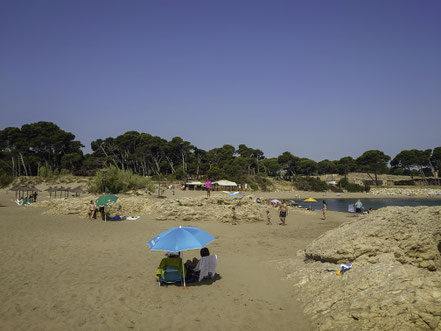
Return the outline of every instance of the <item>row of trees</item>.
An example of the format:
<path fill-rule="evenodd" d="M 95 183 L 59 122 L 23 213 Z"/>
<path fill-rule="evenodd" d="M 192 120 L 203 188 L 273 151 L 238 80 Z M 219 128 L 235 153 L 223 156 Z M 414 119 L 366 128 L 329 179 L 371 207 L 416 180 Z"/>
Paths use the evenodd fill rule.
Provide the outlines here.
<path fill-rule="evenodd" d="M 75 135 L 64 131 L 52 122 L 40 122 L 24 125 L 20 128 L 10 127 L 0 131 L 0 170 L 13 176 L 37 176 L 50 171 L 55 173 L 67 171 L 77 175 L 93 175 L 97 170 L 112 165 L 121 170 L 129 170 L 136 174 L 147 176 L 156 176 L 171 175 L 178 180 L 193 177 L 209 176 L 213 179 L 226 178 L 243 181 L 249 176 L 257 175 L 282 176 L 290 180 L 300 175 L 317 175 L 338 173 L 342 175 L 356 171 L 369 173 L 373 181 L 377 183 L 377 175 L 387 173 L 405 175 L 437 176 L 441 165 L 441 147 L 424 150 L 403 150 L 393 158 L 378 150 L 367 151 L 355 159 L 349 156 L 336 160 L 323 160 L 319 162 L 310 159 L 298 157 L 287 151 L 277 157 L 266 158 L 262 150 L 241 144 L 237 149 L 231 145 L 226 145 L 206 151 L 179 137 L 175 137 L 168 141 L 160 137 L 134 131 L 127 132 L 119 136 L 96 140 L 91 143 L 92 153 L 84 155 L 81 149 L 83 145 L 75 139 Z"/>

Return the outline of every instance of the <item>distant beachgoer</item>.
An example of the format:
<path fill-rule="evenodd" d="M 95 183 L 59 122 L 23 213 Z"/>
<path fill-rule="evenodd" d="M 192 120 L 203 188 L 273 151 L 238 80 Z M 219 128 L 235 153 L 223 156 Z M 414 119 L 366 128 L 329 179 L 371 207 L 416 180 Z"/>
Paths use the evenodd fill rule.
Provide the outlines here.
<path fill-rule="evenodd" d="M 208 179 L 210 178 L 207 178 L 205 184 L 207 192 L 207 197 L 210 197 L 211 186 L 212 182 Z"/>
<path fill-rule="evenodd" d="M 88 210 L 88 217 L 90 221 L 92 221 L 92 217 L 96 218 L 96 207 L 92 199 L 90 202 L 90 204 Z"/>
<path fill-rule="evenodd" d="M 268 225 L 272 224 L 271 219 L 271 215 L 269 210 L 267 210 L 266 213 L 267 222 L 265 223 Z"/>
<path fill-rule="evenodd" d="M 36 202 L 37 200 L 38 193 L 36 192 L 34 192 L 33 195 L 33 201 Z"/>
<path fill-rule="evenodd" d="M 368 212 L 369 214 L 373 212 L 373 209 L 370 207 L 368 210 Z"/>
<path fill-rule="evenodd" d="M 278 224 L 280 225 L 286 225 L 286 218 L 288 209 L 286 204 L 284 200 L 282 200 L 282 202 L 279 207 L 279 217 L 281 221 L 282 222 Z"/>
<path fill-rule="evenodd" d="M 356 213 L 361 213 L 362 211 L 363 205 L 360 200 L 359 198 L 356 203 L 354 205 L 356 209 Z"/>
<path fill-rule="evenodd" d="M 233 219 L 232 225 L 236 225 L 238 224 L 237 219 L 235 207 L 232 207 L 232 221 Z"/>
<path fill-rule="evenodd" d="M 327 206 L 326 200 L 325 202 L 323 199 L 323 220 L 326 220 Z"/>

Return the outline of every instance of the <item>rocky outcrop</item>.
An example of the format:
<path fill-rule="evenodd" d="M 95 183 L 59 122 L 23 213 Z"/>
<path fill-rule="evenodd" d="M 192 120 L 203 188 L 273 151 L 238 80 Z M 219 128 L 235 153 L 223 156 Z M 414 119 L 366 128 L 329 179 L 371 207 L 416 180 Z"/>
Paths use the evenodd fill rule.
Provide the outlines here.
<path fill-rule="evenodd" d="M 369 216 L 356 218 L 351 222 L 328 232 L 309 245 L 304 252 L 305 263 L 289 276 L 295 280 L 306 306 L 306 311 L 312 318 L 319 330 L 441 330 L 441 207 L 387 207 L 379 210 Z M 352 269 L 340 276 L 336 275 L 338 263 L 352 262 Z"/>
<path fill-rule="evenodd" d="M 236 215 L 239 222 L 255 222 L 265 220 L 265 214 L 266 206 L 256 203 L 254 199 L 250 199 L 248 196 L 230 197 L 231 196 L 206 198 L 207 197 L 197 197 L 173 199 L 166 198 L 162 199 L 146 196 L 139 196 L 121 195 L 116 203 L 106 208 L 106 211 L 112 216 L 116 214 L 124 216 L 144 214 L 149 214 L 158 220 L 195 221 L 207 221 L 232 222 L 232 207 L 236 207 Z M 94 200 L 97 198 L 89 195 L 88 197 L 64 199 L 54 199 L 38 202 L 31 205 L 35 207 L 43 207 L 47 208 L 46 213 L 53 214 L 78 215 L 82 217 L 86 216 L 87 211 L 90 200 Z"/>
<path fill-rule="evenodd" d="M 366 216 L 360 217 L 355 221 L 341 226 L 324 234 L 305 249 L 305 258 L 324 262 L 341 263 L 354 261 L 361 262 L 377 263 L 379 258 L 383 254 L 392 253 L 397 261 L 403 264 L 409 264 L 433 271 L 441 269 L 441 257 L 437 246 L 441 240 L 441 207 L 387 207 Z"/>

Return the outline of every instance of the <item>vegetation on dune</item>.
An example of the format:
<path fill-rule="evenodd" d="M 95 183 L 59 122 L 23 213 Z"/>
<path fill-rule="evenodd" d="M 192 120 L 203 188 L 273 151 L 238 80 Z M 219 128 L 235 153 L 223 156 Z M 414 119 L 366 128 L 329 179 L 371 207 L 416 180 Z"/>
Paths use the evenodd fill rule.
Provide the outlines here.
<path fill-rule="evenodd" d="M 1 188 L 5 187 L 9 185 L 13 182 L 14 178 L 14 177 L 5 173 L 1 173 L 3 174 L 0 174 L 0 188 Z"/>
<path fill-rule="evenodd" d="M 134 174 L 129 170 L 121 170 L 114 166 L 111 166 L 107 169 L 98 171 L 95 176 L 90 179 L 88 185 L 88 191 L 94 193 L 108 192 L 111 193 L 120 193 L 135 190 L 143 189 L 149 192 L 154 192 L 154 186 L 151 179 Z"/>
<path fill-rule="evenodd" d="M 343 178 L 339 181 L 338 186 L 343 189 L 344 189 L 349 192 L 369 192 L 370 190 L 370 186 L 366 184 L 366 185 L 363 186 L 358 184 L 350 183 L 349 182 L 347 178 Z"/>
<path fill-rule="evenodd" d="M 307 191 L 324 192 L 328 190 L 329 188 L 327 183 L 323 181 L 318 178 L 312 177 L 300 176 L 298 177 L 297 177 L 294 183 L 295 187 L 300 190 Z"/>
<path fill-rule="evenodd" d="M 154 180 L 183 181 L 189 178 L 202 180 L 207 176 L 212 180 L 227 179 L 235 181 L 240 184 L 248 183 L 252 189 L 268 190 L 273 188 L 268 178 L 275 178 L 285 180 L 300 188 L 325 189 L 324 185 L 304 176 L 313 176 L 337 173 L 346 177 L 349 172 L 365 172 L 371 178 L 373 185 L 379 185 L 378 174 L 406 175 L 414 177 L 438 176 L 441 165 L 441 147 L 424 150 L 403 150 L 393 158 L 378 150 L 368 150 L 356 159 L 346 156 L 338 160 L 323 160 L 319 162 L 297 156 L 287 151 L 276 157 L 266 158 L 263 151 L 240 144 L 237 149 L 231 145 L 226 145 L 206 151 L 179 137 L 175 137 L 168 141 L 160 137 L 134 131 L 129 131 L 119 136 L 96 140 L 91 143 L 92 153 L 83 155 L 81 142 L 75 140 L 75 135 L 64 131 L 52 122 L 39 122 L 24 125 L 20 128 L 10 127 L 0 130 L 0 185 L 10 184 L 10 177 L 27 176 L 37 176 L 48 179 L 67 174 L 89 176 L 96 176 L 91 185 L 92 189 L 102 184 L 97 177 L 102 176 L 102 169 L 108 169 L 107 173 L 114 174 L 116 169 L 121 171 L 120 175 L 112 175 L 115 179 L 110 185 L 114 191 L 129 190 L 146 184 L 139 179 L 134 180 L 131 176 L 138 175 L 140 179 L 148 176 Z M 130 185 L 118 181 L 131 179 Z M 361 189 L 348 185 L 346 189 Z"/>

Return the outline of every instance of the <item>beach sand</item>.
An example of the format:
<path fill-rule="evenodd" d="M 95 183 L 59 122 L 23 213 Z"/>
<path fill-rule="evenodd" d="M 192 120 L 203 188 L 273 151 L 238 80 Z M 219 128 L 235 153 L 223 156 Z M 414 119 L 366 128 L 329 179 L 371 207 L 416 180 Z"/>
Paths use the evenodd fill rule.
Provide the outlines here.
<path fill-rule="evenodd" d="M 43 215 L 44 209 L 19 206 L 12 202 L 15 194 L 2 190 L 0 194 L 0 266 L 0 321 L 2 330 L 48 330 L 71 329 L 89 330 L 104 329 L 166 330 L 170 329 L 185 330 L 199 329 L 228 330 L 311 330 L 312 326 L 304 315 L 293 282 L 286 277 L 301 261 L 296 252 L 326 231 L 348 220 L 347 214 L 328 212 L 328 220 L 322 221 L 320 212 L 290 211 L 287 218 L 287 226 L 278 226 L 277 210 L 271 210 L 273 225 L 266 225 L 264 221 L 233 226 L 227 223 L 197 221 L 191 222 L 155 221 L 152 216 L 144 215 L 137 221 L 103 222 L 98 220 L 90 221 L 75 215 Z M 189 285 L 188 290 L 176 285 L 158 287 L 153 276 L 164 253 L 150 251 L 145 243 L 161 231 L 180 225 L 201 227 L 218 239 L 207 246 L 218 257 L 217 280 Z M 199 250 L 185 251 L 184 258 L 199 257 Z M 197 193 L 178 192 L 179 196 L 191 196 Z M 45 198 L 46 192 L 41 192 L 40 199 Z"/>

